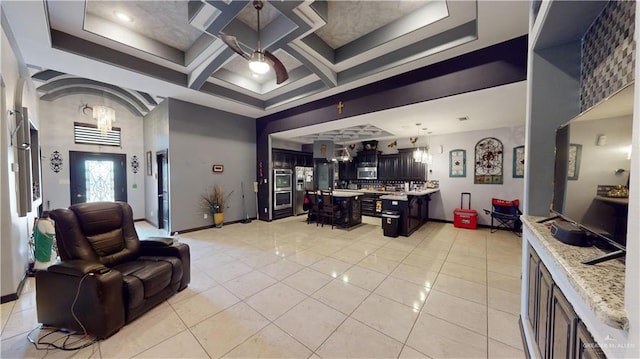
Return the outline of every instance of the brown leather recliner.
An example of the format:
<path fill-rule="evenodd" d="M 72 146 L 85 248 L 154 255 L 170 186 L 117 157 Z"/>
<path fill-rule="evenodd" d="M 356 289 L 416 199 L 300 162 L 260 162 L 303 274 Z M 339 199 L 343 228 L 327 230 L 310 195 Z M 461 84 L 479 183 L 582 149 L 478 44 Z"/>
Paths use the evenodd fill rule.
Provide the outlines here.
<path fill-rule="evenodd" d="M 38 321 L 45 325 L 84 332 L 100 338 L 107 338 L 125 325 L 187 286 L 190 280 L 190 256 L 188 244 L 174 242 L 171 238 L 156 238 L 140 241 L 135 230 L 131 206 L 123 202 L 98 202 L 73 205 L 67 209 L 57 209 L 50 212 L 50 216 L 55 222 L 56 241 L 61 262 L 36 273 L 36 296 Z"/>

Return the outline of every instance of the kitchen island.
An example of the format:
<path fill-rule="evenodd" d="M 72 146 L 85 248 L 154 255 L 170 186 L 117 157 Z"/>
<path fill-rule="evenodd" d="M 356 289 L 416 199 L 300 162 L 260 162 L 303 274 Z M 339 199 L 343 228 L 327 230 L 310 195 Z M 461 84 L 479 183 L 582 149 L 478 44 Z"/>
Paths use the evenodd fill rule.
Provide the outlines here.
<path fill-rule="evenodd" d="M 434 189 L 428 189 L 417 191 L 402 192 L 399 194 L 390 194 L 381 196 L 383 211 L 397 211 L 400 215 L 398 229 L 398 234 L 404 236 L 409 236 L 428 221 L 428 205 L 432 194 L 440 190 L 436 188 Z"/>
<path fill-rule="evenodd" d="M 334 204 L 338 205 L 338 211 L 334 213 L 334 224 L 340 227 L 348 228 L 362 223 L 362 214 L 361 210 L 363 193 L 354 191 L 342 191 L 336 190 L 332 192 Z"/>

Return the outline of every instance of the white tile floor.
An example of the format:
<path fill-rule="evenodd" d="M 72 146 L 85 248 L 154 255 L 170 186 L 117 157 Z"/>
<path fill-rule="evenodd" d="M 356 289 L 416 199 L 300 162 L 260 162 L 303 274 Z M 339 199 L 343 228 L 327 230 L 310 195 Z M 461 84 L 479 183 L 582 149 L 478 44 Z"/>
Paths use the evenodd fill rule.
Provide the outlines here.
<path fill-rule="evenodd" d="M 518 323 L 520 293 L 521 239 L 508 232 L 489 233 L 486 229 L 472 230 L 458 229 L 449 224 L 430 222 L 410 237 L 387 238 L 383 236 L 379 219 L 365 217 L 363 225 L 347 230 L 307 225 L 304 217 L 293 217 L 268 223 L 256 221 L 183 234 L 180 240 L 191 245 L 192 279 L 189 287 L 123 328 L 112 337 L 79 351 L 37 350 L 27 339 L 27 334 L 38 325 L 35 307 L 35 282 L 30 278 L 19 300 L 1 305 L 1 358 L 85 357 L 100 358 L 215 358 L 223 357 L 264 358 L 524 358 Z M 144 223 L 137 223 L 140 237 L 157 234 L 157 230 Z"/>

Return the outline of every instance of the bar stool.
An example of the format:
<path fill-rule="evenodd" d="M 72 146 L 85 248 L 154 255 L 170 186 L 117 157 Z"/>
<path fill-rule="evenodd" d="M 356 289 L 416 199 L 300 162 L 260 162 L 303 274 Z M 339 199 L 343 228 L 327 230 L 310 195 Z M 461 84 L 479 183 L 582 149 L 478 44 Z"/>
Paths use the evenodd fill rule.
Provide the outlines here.
<path fill-rule="evenodd" d="M 323 226 L 326 221 L 330 221 L 331 226 L 332 230 L 334 226 L 335 214 L 339 209 L 338 206 L 334 202 L 334 198 L 332 192 L 328 192 L 322 191 L 321 193 L 322 203 L 320 206 L 320 214 L 321 226 Z"/>
<path fill-rule="evenodd" d="M 316 224 L 319 222 L 320 210 L 318 200 L 318 196 L 316 191 L 306 191 L 305 196 L 309 201 L 307 217 L 307 224 L 311 223 L 312 218 L 315 218 Z"/>

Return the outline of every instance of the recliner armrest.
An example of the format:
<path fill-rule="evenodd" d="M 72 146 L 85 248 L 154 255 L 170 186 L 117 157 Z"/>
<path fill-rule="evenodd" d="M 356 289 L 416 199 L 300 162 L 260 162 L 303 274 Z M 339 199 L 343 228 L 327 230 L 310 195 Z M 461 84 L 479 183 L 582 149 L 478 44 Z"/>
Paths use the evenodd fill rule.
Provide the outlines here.
<path fill-rule="evenodd" d="M 102 264 L 103 263 L 77 259 L 79 260 L 69 260 L 58 263 L 51 266 L 47 268 L 48 272 L 56 273 L 74 276 L 78 277 L 82 277 L 88 273 L 101 273 L 110 270 Z"/>
<path fill-rule="evenodd" d="M 140 243 L 141 250 L 140 252 L 141 256 L 168 256 L 180 258 L 183 265 L 183 276 L 178 291 L 180 291 L 186 288 L 190 281 L 190 250 L 188 245 L 169 238 L 173 240 L 170 244 L 153 240 L 141 240 Z"/>
<path fill-rule="evenodd" d="M 140 241 L 140 244 L 143 249 L 145 248 L 154 247 L 167 247 L 171 246 L 175 243 L 178 243 L 171 237 L 150 237 Z"/>

